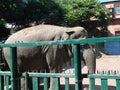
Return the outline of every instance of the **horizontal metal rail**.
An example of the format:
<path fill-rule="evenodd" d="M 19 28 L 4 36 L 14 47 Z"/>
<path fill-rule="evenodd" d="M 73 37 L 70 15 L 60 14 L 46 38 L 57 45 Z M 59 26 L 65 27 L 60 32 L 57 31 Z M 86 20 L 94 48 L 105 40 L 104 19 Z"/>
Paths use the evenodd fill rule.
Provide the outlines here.
<path fill-rule="evenodd" d="M 112 79 L 116 80 L 116 90 L 120 90 L 120 75 L 118 74 L 90 74 L 89 73 L 88 78 L 90 78 L 90 90 L 95 90 L 95 86 L 94 82 L 95 84 L 95 79 L 100 79 L 101 81 L 101 90 L 108 90 L 108 79 Z"/>
<path fill-rule="evenodd" d="M 34 42 L 27 42 L 19 41 L 13 44 L 14 43 L 8 44 L 0 44 L 0 47 L 22 47 L 27 46 L 25 47 L 32 46 L 41 46 L 50 45 L 54 45 L 69 44 L 81 44 L 90 43 L 94 43 L 109 42 L 115 42 L 120 41 L 120 37 L 105 37 L 103 38 L 94 38 L 80 39 L 66 40 L 67 41 L 62 40 L 54 41 L 48 41 Z"/>
<path fill-rule="evenodd" d="M 28 73 L 29 77 L 53 77 L 58 78 L 63 77 L 68 78 L 69 77 L 74 78 L 76 76 L 73 74 L 66 74 L 62 73 L 64 74 L 60 73 L 49 73 L 49 75 L 46 73 L 36 73 L 28 72 L 27 75 Z M 11 72 L 9 71 L 0 71 L 0 76 L 7 75 L 5 76 L 10 76 L 11 74 Z M 82 77 L 83 77 L 87 78 L 87 74 L 82 74 L 81 78 Z M 22 73 L 22 76 L 25 77 L 26 73 Z"/>
<path fill-rule="evenodd" d="M 88 77 L 89 78 L 102 79 L 120 79 L 120 75 L 115 75 L 103 74 L 89 74 Z"/>
<path fill-rule="evenodd" d="M 57 73 L 53 74 L 49 73 L 49 75 L 45 73 L 28 73 L 30 77 L 33 77 L 35 79 L 39 77 L 42 77 L 47 78 L 51 77 L 55 78 L 55 81 L 58 86 L 58 78 L 62 77 L 67 78 L 74 78 L 76 79 L 75 84 L 77 88 L 74 90 L 81 90 L 81 82 L 82 78 L 81 77 L 85 76 L 81 74 L 81 70 L 80 72 L 78 72 L 80 69 L 78 65 L 82 65 L 77 63 L 79 62 L 77 61 L 80 61 L 77 54 L 79 54 L 78 51 L 79 51 L 78 46 L 79 46 L 78 44 L 94 43 L 109 42 L 116 42 L 120 41 L 120 37 L 105 37 L 103 38 L 95 38 L 79 39 L 69 40 L 63 41 L 65 40 L 53 41 L 49 41 L 33 42 L 29 42 L 17 41 L 14 43 L 4 44 L 0 44 L 0 48 L 2 48 L 6 47 L 10 48 L 11 54 L 10 61 L 12 62 L 10 62 L 12 67 L 10 68 L 12 68 L 11 72 L 4 72 L 0 71 L 0 76 L 2 76 L 7 75 L 13 77 L 11 78 L 12 82 L 11 85 L 13 85 L 12 90 L 17 90 L 16 87 L 17 86 L 19 85 L 17 84 L 16 83 L 16 79 L 20 78 L 18 73 L 17 70 L 16 65 L 17 67 L 17 62 L 13 62 L 18 60 L 15 59 L 17 59 L 16 56 L 16 52 L 17 48 L 15 47 L 21 47 L 36 46 L 40 46 L 55 45 L 72 44 L 74 44 L 74 56 L 75 56 L 74 58 L 76 62 L 74 62 L 76 67 L 75 66 L 76 73 L 74 74 L 61 74 Z M 89 79 L 90 77 L 91 85 L 94 86 L 94 82 L 95 78 L 101 78 L 101 79 L 104 84 L 102 88 L 104 88 L 101 90 L 108 90 L 106 89 L 108 88 L 104 89 L 106 84 L 107 86 L 106 80 L 109 78 L 117 79 L 118 81 L 117 83 L 118 85 L 120 81 L 118 79 L 120 78 L 119 76 L 106 76 L 108 75 L 100 77 L 99 75 L 97 75 L 92 74 L 88 75 Z M 25 73 L 23 73 L 22 76 L 27 78 Z M 94 88 L 93 86 L 91 90 L 94 90 Z M 118 88 L 117 86 L 118 89 L 116 90 L 120 90 L 119 86 Z M 58 88 L 59 87 L 56 87 L 57 89 L 54 90 L 58 90 Z M 2 85 L 1 83 L 0 88 Z M 37 81 L 38 80 L 34 81 L 37 82 Z M 67 83 L 66 87 L 68 85 Z M 66 82 L 68 82 L 67 80 Z M 47 90 L 46 88 L 45 90 Z M 69 90 L 68 88 L 67 90 Z M 79 76 L 80 75 L 82 76 Z M 46 79 L 45 80 L 46 82 Z"/>

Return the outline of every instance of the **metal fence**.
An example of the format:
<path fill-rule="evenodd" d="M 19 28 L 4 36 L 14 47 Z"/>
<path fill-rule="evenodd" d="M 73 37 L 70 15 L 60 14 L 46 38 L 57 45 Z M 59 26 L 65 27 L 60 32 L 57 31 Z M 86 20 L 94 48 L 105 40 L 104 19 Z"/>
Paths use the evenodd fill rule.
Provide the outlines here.
<path fill-rule="evenodd" d="M 116 82 L 116 90 L 120 90 L 120 73 L 119 75 L 118 71 L 104 71 L 100 72 L 97 72 L 97 74 L 92 74 L 90 75 L 89 73 L 88 78 L 90 78 L 90 90 L 95 90 L 95 84 L 94 86 L 95 80 L 96 79 L 100 79 L 101 83 L 101 90 L 109 90 L 108 87 L 108 80 L 110 79 L 114 79 Z"/>
<path fill-rule="evenodd" d="M 27 90 L 27 77 L 28 75 L 33 78 L 33 90 L 40 90 L 39 88 L 38 81 L 40 77 L 45 78 L 43 79 L 44 83 L 44 90 L 48 90 L 48 86 L 47 81 L 48 78 L 53 78 L 55 83 L 54 82 L 54 86 L 55 90 L 59 90 L 59 78 L 63 77 L 64 79 L 65 77 L 65 90 L 69 90 L 69 78 L 75 78 L 75 90 L 82 90 L 82 80 L 85 76 L 81 73 L 81 65 L 79 53 L 80 53 L 79 48 L 79 44 L 90 43 L 94 43 L 107 42 L 111 42 L 120 41 L 120 37 L 112 37 L 110 38 L 92 38 L 76 40 L 59 41 L 54 41 L 34 42 L 24 43 L 8 44 L 0 44 L 0 47 L 1 49 L 6 47 L 9 48 L 10 48 L 10 64 L 11 70 L 10 72 L 0 71 L 0 90 L 9 90 L 9 88 L 13 88 L 10 90 L 19 90 L 19 79 L 22 77 L 24 77 L 26 81 L 25 84 L 25 90 Z M 34 46 L 53 45 L 59 45 L 62 44 L 72 44 L 74 49 L 74 68 L 75 70 L 73 74 L 61 74 L 57 73 L 53 74 L 49 73 L 21 73 L 23 74 L 18 73 L 17 68 L 17 57 L 16 53 L 17 47 L 21 47 Z M 91 90 L 94 90 L 94 79 L 98 77 L 98 75 L 97 75 L 92 74 L 87 76 L 89 77 L 91 82 L 90 81 L 90 86 Z M 101 78 L 105 77 L 104 78 L 108 79 L 109 77 L 106 76 L 106 77 L 100 75 L 99 77 Z M 0 53 L 0 64 L 2 61 L 2 56 Z M 101 81 L 105 84 L 106 84 L 106 80 Z M 116 79 L 116 76 L 112 77 L 115 79 Z M 118 88 L 117 90 L 119 89 L 119 85 L 117 88 Z M 119 81 L 116 83 L 119 84 Z M 106 89 L 101 89 L 104 90 L 108 90 Z M 107 86 L 103 86 L 103 88 L 105 87 Z M 119 76 L 118 78 L 120 79 Z"/>

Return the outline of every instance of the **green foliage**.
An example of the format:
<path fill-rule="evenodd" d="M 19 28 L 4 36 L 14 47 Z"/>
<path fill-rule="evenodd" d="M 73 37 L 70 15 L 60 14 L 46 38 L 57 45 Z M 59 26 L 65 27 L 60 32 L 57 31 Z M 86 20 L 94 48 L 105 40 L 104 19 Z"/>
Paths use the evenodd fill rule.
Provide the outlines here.
<path fill-rule="evenodd" d="M 5 20 L 1 18 L 0 21 L 0 40 L 6 37 L 10 34 L 10 30 L 5 27 Z"/>
<path fill-rule="evenodd" d="M 65 0 L 57 0 L 60 1 L 64 1 L 61 3 L 61 7 L 65 7 L 64 8 L 66 11 L 65 16 L 64 14 L 65 21 L 67 24 L 71 26 L 80 25 L 83 23 L 81 22 L 90 21 L 91 16 L 92 17 L 96 17 L 101 23 L 107 20 L 109 20 L 109 14 L 105 8 L 96 0 L 66 0 L 66 3 Z"/>
<path fill-rule="evenodd" d="M 63 8 L 64 12 L 64 21 L 63 25 L 70 26 L 82 26 L 88 30 L 89 33 L 90 31 L 90 34 L 95 36 L 99 33 L 102 34 L 104 33 L 99 31 L 98 32 L 97 27 L 102 27 L 100 28 L 104 30 L 101 31 L 105 31 L 106 29 L 106 27 L 109 23 L 110 15 L 106 8 L 102 6 L 100 2 L 97 1 L 99 0 L 56 0 L 59 2 L 61 1 L 60 6 Z M 95 20 L 91 20 L 92 17 Z"/>
<path fill-rule="evenodd" d="M 62 15 L 61 11 L 62 12 L 61 8 L 59 8 L 57 4 L 52 0 L 8 0 L 4 1 L 5 0 L 1 1 L 0 6 L 0 10 L 1 12 L 0 17 L 4 18 L 6 22 L 13 23 L 17 23 L 15 24 L 22 25 L 20 24 L 24 25 L 28 24 L 32 22 L 39 22 L 43 21 L 43 22 L 55 24 L 57 22 L 58 24 L 58 19 L 62 20 L 61 19 Z"/>
<path fill-rule="evenodd" d="M 88 31 L 94 33 L 96 28 L 96 27 L 101 26 L 104 30 L 108 24 L 109 20 L 109 14 L 105 8 L 96 0 L 0 0 L 0 21 L 2 18 L 5 22 L 10 23 L 14 23 L 17 25 L 28 26 L 32 23 L 39 24 L 43 23 L 47 24 L 51 24 L 67 26 L 81 26 L 85 27 Z M 94 17 L 98 20 L 96 21 L 91 21 L 91 18 Z"/>

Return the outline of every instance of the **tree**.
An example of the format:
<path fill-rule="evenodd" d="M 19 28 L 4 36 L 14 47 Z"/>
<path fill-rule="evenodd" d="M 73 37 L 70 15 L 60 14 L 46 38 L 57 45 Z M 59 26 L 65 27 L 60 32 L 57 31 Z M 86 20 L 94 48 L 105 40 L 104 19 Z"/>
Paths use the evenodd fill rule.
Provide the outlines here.
<path fill-rule="evenodd" d="M 4 19 L 1 19 L 0 22 L 0 42 L 1 40 L 1 39 L 5 39 L 10 33 L 10 30 L 6 28 L 5 27 L 5 23 Z"/>
<path fill-rule="evenodd" d="M 109 12 L 108 11 L 105 7 L 102 6 L 100 2 L 97 1 L 99 0 L 56 0 L 59 2 L 61 1 L 61 7 L 65 8 L 62 10 L 65 10 L 64 13 L 65 11 L 64 16 L 64 22 L 63 24 L 67 26 L 82 26 L 88 30 L 89 33 L 90 31 L 90 34 L 95 36 L 99 34 L 97 33 L 102 33 L 107 30 L 107 25 L 109 24 L 110 16 Z M 98 26 L 100 29 L 101 27 L 101 32 L 100 30 L 96 30 Z"/>
<path fill-rule="evenodd" d="M 43 23 L 48 24 L 52 24 L 66 26 L 82 26 L 88 30 L 88 32 L 92 32 L 94 34 L 93 32 L 96 32 L 96 27 L 100 27 L 104 30 L 105 30 L 109 20 L 109 15 L 106 9 L 96 0 L 0 0 L 0 20 L 3 20 L 7 23 L 13 23 L 17 26 L 14 28 L 18 28 L 16 30 L 30 26 Z M 91 17 L 92 19 L 94 16 L 96 20 L 95 21 L 91 21 Z"/>

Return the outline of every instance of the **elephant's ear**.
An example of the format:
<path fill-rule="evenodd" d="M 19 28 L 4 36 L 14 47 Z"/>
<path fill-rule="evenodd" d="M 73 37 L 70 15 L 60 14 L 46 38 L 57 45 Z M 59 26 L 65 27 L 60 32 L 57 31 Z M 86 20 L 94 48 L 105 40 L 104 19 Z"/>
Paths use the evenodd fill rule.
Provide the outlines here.
<path fill-rule="evenodd" d="M 67 40 L 71 38 L 69 37 L 74 33 L 76 32 L 72 31 L 66 31 L 63 35 L 61 39 L 63 40 Z"/>

